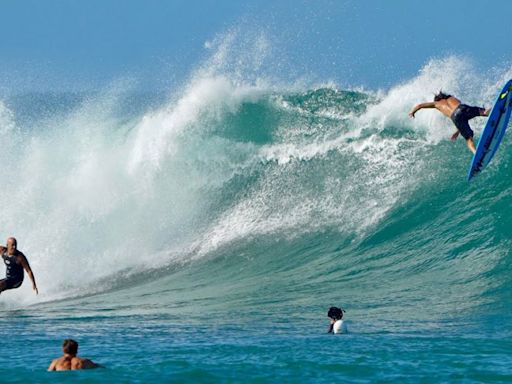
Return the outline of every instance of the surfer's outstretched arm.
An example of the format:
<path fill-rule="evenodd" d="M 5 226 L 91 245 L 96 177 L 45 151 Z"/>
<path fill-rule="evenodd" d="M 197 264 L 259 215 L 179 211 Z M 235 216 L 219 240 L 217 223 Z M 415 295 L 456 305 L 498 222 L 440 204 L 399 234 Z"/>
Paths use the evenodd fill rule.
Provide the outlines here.
<path fill-rule="evenodd" d="M 435 108 L 435 102 L 425 102 L 427 103 L 422 103 L 418 104 L 409 112 L 409 116 L 412 118 L 416 117 L 414 116 L 417 111 L 421 109 L 428 108 Z"/>

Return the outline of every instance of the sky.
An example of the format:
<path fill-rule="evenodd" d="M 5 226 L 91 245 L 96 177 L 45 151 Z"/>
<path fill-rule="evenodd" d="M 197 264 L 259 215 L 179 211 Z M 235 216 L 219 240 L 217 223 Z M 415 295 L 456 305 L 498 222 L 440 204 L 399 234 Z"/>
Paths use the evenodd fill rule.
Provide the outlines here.
<path fill-rule="evenodd" d="M 281 76 L 311 79 L 315 81 L 331 81 L 347 87 L 385 88 L 412 77 L 431 59 L 454 55 L 466 57 L 483 70 L 496 66 L 511 66 L 512 52 L 510 41 L 512 1 L 498 0 L 487 2 L 472 0 L 432 0 L 428 2 L 417 0 L 145 0 L 0 0 L 0 91 L 11 92 L 30 90 L 75 90 L 97 88 L 123 77 L 134 78 L 147 89 L 164 89 L 170 84 L 185 78 L 210 55 L 204 44 L 235 28 L 249 42 L 256 33 L 264 33 L 272 45 L 273 53 L 266 65 L 283 68 Z"/>

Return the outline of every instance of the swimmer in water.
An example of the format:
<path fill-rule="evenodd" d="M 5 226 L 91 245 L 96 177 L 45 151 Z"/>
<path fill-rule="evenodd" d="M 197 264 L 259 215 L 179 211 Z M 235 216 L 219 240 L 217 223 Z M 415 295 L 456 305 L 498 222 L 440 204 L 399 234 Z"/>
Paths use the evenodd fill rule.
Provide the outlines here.
<path fill-rule="evenodd" d="M 75 340 L 69 339 L 64 340 L 62 347 L 63 356 L 59 358 L 53 360 L 48 369 L 48 371 L 56 371 L 73 370 L 86 369 L 99 368 L 103 366 L 95 363 L 88 359 L 82 358 L 76 356 L 78 351 L 78 344 Z"/>
<path fill-rule="evenodd" d="M 327 333 L 332 333 L 336 334 L 341 333 L 347 333 L 348 331 L 347 326 L 342 319 L 345 311 L 344 309 L 336 307 L 331 307 L 328 312 L 327 316 L 331 319 L 330 321 L 330 325 Z"/>

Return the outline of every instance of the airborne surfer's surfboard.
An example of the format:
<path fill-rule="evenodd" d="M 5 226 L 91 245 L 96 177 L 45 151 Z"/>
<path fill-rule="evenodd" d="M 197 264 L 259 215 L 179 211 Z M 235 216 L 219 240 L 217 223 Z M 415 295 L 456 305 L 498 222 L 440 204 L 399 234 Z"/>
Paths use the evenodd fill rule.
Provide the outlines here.
<path fill-rule="evenodd" d="M 488 165 L 496 152 L 501 142 L 507 128 L 512 109 L 512 80 L 509 80 L 500 92 L 489 116 L 485 127 L 482 133 L 477 146 L 475 156 L 474 154 L 468 174 L 468 182 Z"/>

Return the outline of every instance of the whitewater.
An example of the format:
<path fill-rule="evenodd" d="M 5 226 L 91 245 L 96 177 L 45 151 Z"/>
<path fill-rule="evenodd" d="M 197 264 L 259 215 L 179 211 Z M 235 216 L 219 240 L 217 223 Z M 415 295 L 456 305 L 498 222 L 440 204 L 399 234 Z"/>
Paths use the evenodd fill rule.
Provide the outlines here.
<path fill-rule="evenodd" d="M 501 85 L 512 76 L 510 66 L 479 73 L 469 59 L 453 56 L 432 59 L 413 77 L 385 90 L 341 87 L 334 83 L 283 82 L 260 70 L 270 44 L 261 37 L 250 51 L 234 52 L 232 37 L 207 43 L 211 55 L 184 81 L 164 94 L 141 93 L 128 81 L 119 81 L 96 93 L 10 95 L 0 100 L 0 164 L 1 240 L 15 235 L 33 270 L 41 293 L 35 296 L 27 279 L 21 288 L 0 294 L 1 382 L 52 382 L 72 379 L 78 382 L 245 381 L 378 381 L 447 382 L 511 381 L 510 334 L 512 191 L 508 176 L 512 167 L 509 135 L 491 165 L 469 185 L 465 177 L 471 157 L 462 140 L 451 144 L 452 122 L 432 111 L 421 111 L 413 121 L 406 115 L 414 104 L 431 99 L 439 89 L 456 95 L 469 104 L 491 106 Z M 66 337 L 80 342 L 80 354 L 106 365 L 107 369 L 56 376 L 44 371 Z M 327 309 L 333 305 L 345 307 L 349 335 L 327 335 Z M 477 138 L 486 120 L 476 118 L 471 122 Z"/>

